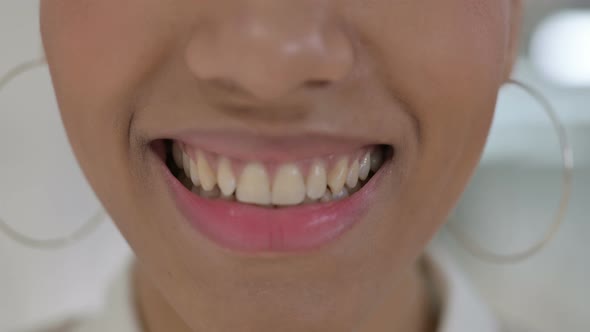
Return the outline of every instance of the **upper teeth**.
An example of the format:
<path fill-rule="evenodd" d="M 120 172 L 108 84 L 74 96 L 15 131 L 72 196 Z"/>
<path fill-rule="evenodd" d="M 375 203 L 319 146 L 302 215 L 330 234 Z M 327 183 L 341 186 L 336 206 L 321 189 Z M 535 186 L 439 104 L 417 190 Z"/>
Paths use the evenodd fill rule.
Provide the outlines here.
<path fill-rule="evenodd" d="M 383 162 L 383 156 L 380 149 L 367 150 L 359 156 L 342 156 L 334 159 L 335 161 L 319 159 L 308 163 L 285 163 L 274 167 L 274 176 L 270 176 L 266 166 L 259 162 L 250 162 L 242 163 L 241 172 L 237 172 L 240 162 L 233 161 L 226 157 L 213 158 L 204 152 L 174 143 L 172 153 L 175 163 L 179 168 L 184 170 L 186 181 L 192 184 L 192 191 L 204 197 L 215 198 L 235 199 L 239 202 L 263 205 L 296 205 L 306 202 L 329 201 L 346 197 L 360 188 L 362 181 L 367 179 L 371 170 L 377 171 Z"/>
<path fill-rule="evenodd" d="M 308 197 L 313 200 L 321 198 L 326 193 L 327 181 L 327 177 L 326 170 L 323 163 L 319 161 L 315 161 L 312 165 L 309 170 L 306 182 L 306 192 Z"/>

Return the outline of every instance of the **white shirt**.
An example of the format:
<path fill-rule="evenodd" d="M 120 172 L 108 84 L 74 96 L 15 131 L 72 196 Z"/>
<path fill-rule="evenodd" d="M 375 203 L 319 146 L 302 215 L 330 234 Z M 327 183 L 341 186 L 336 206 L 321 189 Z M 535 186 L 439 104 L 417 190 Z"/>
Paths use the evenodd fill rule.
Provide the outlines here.
<path fill-rule="evenodd" d="M 442 308 L 440 324 L 437 332 L 508 332 L 500 329 L 499 321 L 495 319 L 488 307 L 480 299 L 476 292 L 467 279 L 463 276 L 451 257 L 443 250 L 431 250 L 428 255 L 427 263 L 435 281 L 437 290 L 442 300 Z M 115 280 L 111 286 L 107 295 L 106 305 L 104 311 L 93 318 L 71 326 L 60 325 L 53 328 L 42 328 L 39 332 L 142 332 L 137 317 L 132 292 L 131 272 L 129 268 Z"/>

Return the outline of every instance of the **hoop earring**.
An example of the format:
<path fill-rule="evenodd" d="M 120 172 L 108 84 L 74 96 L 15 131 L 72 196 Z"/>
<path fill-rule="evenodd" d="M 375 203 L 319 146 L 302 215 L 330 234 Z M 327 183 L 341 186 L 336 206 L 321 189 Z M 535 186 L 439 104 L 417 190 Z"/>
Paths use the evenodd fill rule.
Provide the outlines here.
<path fill-rule="evenodd" d="M 489 262 L 499 264 L 508 264 L 521 262 L 536 254 L 544 248 L 553 239 L 564 222 L 572 190 L 572 181 L 574 165 L 573 151 L 567 136 L 566 131 L 550 102 L 538 91 L 523 83 L 515 80 L 510 80 L 505 84 L 511 84 L 520 88 L 539 102 L 550 120 L 558 138 L 561 150 L 561 157 L 563 165 L 562 177 L 561 196 L 558 209 L 555 214 L 553 223 L 542 238 L 527 249 L 510 254 L 501 254 L 495 253 L 485 248 L 469 237 L 463 230 L 452 223 L 448 223 L 448 229 L 458 242 L 469 252 L 476 257 Z"/>
<path fill-rule="evenodd" d="M 71 233 L 61 237 L 42 239 L 27 235 L 16 230 L 0 217 L 0 232 L 6 235 L 7 237 L 20 244 L 34 249 L 51 250 L 61 249 L 72 245 L 84 239 L 96 230 L 98 225 L 103 221 L 106 215 L 104 211 L 99 208 L 85 223 Z M 45 58 L 40 58 L 23 63 L 11 69 L 7 73 L 0 77 L 0 91 L 6 87 L 13 79 L 27 71 L 46 64 Z"/>

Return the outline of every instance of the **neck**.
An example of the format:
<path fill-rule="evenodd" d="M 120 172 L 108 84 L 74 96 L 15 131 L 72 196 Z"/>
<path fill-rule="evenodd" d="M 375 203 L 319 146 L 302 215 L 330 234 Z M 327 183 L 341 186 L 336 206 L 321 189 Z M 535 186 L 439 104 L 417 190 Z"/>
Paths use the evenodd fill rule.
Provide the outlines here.
<path fill-rule="evenodd" d="M 365 332 L 381 332 L 385 331 L 390 332 L 404 331 L 413 332 L 433 332 L 437 330 L 439 311 L 436 300 L 433 295 L 433 285 L 428 274 L 421 261 L 415 264 L 414 268 L 410 269 L 393 290 L 385 299 L 360 331 Z"/>
<path fill-rule="evenodd" d="M 436 331 L 438 313 L 435 306 L 428 280 L 429 276 L 425 274 L 420 263 L 406 273 L 392 293 L 387 296 L 359 331 L 364 332 L 402 331 L 407 332 L 432 332 Z M 135 266 L 134 275 L 139 317 L 145 332 L 165 332 L 169 331 L 184 332 L 215 332 L 213 331 L 193 331 L 186 324 L 137 265 Z"/>

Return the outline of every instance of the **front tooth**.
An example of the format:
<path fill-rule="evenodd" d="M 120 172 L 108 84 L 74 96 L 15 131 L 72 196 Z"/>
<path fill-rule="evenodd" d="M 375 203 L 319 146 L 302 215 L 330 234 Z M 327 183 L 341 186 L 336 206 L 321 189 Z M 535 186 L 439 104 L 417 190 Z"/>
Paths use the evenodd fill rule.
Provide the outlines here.
<path fill-rule="evenodd" d="M 245 203 L 250 203 L 254 204 L 267 205 L 271 203 L 271 198 L 270 185 L 268 175 L 263 165 L 259 163 L 248 163 L 243 170 L 238 183 L 236 191 L 236 197 L 238 201 Z"/>
<path fill-rule="evenodd" d="M 311 166 L 308 176 L 306 184 L 307 190 L 307 196 L 313 200 L 321 198 L 324 194 L 326 190 L 327 184 L 327 179 L 326 170 L 322 162 L 318 161 Z"/>
<path fill-rule="evenodd" d="M 204 153 L 198 150 L 197 157 L 197 168 L 200 182 L 204 190 L 209 191 L 213 189 L 216 184 L 216 178 L 214 173 L 205 157 Z"/>
<path fill-rule="evenodd" d="M 176 165 L 179 168 L 183 167 L 183 153 L 178 143 L 173 143 L 172 150 L 173 158 Z"/>
<path fill-rule="evenodd" d="M 353 188 L 357 185 L 359 178 L 359 172 L 360 166 L 358 160 L 355 160 L 351 166 L 348 174 L 346 183 L 349 188 Z"/>
<path fill-rule="evenodd" d="M 190 176 L 191 180 L 195 187 L 200 185 L 199 174 L 198 168 L 196 163 L 192 160 L 190 160 Z"/>
<path fill-rule="evenodd" d="M 341 191 L 346 181 L 348 173 L 347 171 L 348 169 L 348 162 L 347 158 L 342 158 L 334 165 L 328 176 L 328 184 L 330 188 L 333 193 L 337 193 Z"/>
<path fill-rule="evenodd" d="M 295 164 L 286 164 L 279 168 L 275 177 L 272 189 L 272 203 L 276 205 L 296 205 L 302 203 L 305 198 L 306 193 L 306 189 L 303 178 L 299 169 Z"/>
<path fill-rule="evenodd" d="M 363 158 L 361 159 L 359 171 L 359 178 L 363 181 L 367 179 L 371 169 L 371 156 L 370 152 L 367 152 Z"/>
<path fill-rule="evenodd" d="M 371 153 L 371 169 L 374 173 L 375 172 L 380 168 L 383 162 L 383 153 L 382 149 L 378 148 Z"/>
<path fill-rule="evenodd" d="M 229 196 L 233 194 L 236 188 L 236 180 L 232 170 L 232 168 L 230 160 L 224 157 L 219 160 L 217 178 L 217 182 L 224 196 Z"/>

